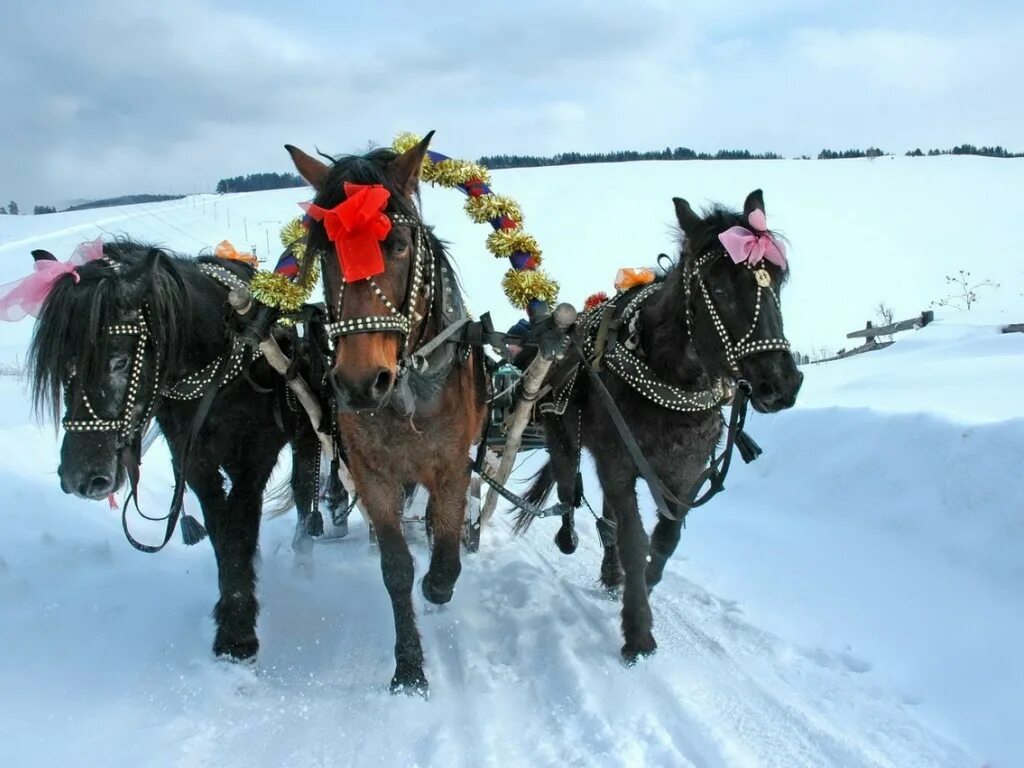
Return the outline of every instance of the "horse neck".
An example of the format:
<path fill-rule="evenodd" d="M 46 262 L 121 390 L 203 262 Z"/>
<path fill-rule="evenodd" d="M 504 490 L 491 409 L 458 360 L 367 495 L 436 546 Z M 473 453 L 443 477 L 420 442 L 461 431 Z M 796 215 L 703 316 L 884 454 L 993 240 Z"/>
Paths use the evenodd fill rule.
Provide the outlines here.
<path fill-rule="evenodd" d="M 645 302 L 641 309 L 641 346 L 649 364 L 661 380 L 668 384 L 688 388 L 708 385 L 707 377 L 694 350 L 685 313 L 685 288 L 681 271 L 677 269 L 667 279 L 664 287 Z"/>

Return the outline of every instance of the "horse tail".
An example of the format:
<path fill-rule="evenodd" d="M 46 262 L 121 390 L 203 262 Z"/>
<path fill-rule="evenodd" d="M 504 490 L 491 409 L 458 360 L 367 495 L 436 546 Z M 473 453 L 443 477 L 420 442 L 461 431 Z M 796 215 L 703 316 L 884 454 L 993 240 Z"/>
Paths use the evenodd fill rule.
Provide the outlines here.
<path fill-rule="evenodd" d="M 264 493 L 264 507 L 263 516 L 268 519 L 276 518 L 290 511 L 295 505 L 294 495 L 290 477 L 286 475 L 283 479 Z"/>
<path fill-rule="evenodd" d="M 550 493 L 555 484 L 555 475 L 552 463 L 549 459 L 541 469 L 530 478 L 532 485 L 524 496 L 525 500 L 536 506 L 542 505 Z M 524 533 L 530 526 L 534 520 L 534 516 L 525 510 L 521 510 L 517 515 L 512 531 L 517 535 Z"/>

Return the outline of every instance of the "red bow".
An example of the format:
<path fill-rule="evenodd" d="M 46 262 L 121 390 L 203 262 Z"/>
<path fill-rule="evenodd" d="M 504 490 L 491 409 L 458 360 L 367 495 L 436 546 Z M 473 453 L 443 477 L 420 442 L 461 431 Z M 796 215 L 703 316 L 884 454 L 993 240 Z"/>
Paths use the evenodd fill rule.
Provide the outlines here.
<path fill-rule="evenodd" d="M 348 282 L 354 282 L 383 273 L 385 269 L 381 243 L 391 231 L 391 221 L 384 212 L 391 194 L 383 185 L 359 185 L 345 182 L 346 200 L 329 210 L 310 204 L 307 210 L 312 218 L 323 222 L 328 236 L 335 245 L 344 280 Z"/>

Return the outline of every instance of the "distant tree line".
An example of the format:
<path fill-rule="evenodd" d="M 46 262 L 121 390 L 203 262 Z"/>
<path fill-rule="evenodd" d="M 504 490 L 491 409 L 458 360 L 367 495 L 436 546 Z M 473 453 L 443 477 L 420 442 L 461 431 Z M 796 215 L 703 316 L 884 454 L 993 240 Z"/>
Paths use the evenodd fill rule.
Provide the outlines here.
<path fill-rule="evenodd" d="M 695 151 L 687 147 L 666 148 L 662 150 L 642 151 L 624 150 L 601 153 L 566 152 L 550 156 L 522 155 L 492 155 L 479 158 L 478 163 L 490 169 L 499 169 L 601 163 L 609 163 L 645 160 L 736 160 L 759 159 L 782 159 L 780 155 L 773 153 L 752 153 L 748 150 L 720 150 L 713 154 Z"/>
<path fill-rule="evenodd" d="M 829 149 L 823 149 L 817 156 L 818 160 L 861 158 L 866 157 L 870 158 L 883 156 L 887 153 L 876 147 L 869 147 L 865 150 L 857 149 L 852 149 L 837 151 Z"/>
<path fill-rule="evenodd" d="M 39 215 L 56 213 L 56 208 L 51 206 L 45 206 L 38 205 L 34 206 L 33 215 Z"/>
<path fill-rule="evenodd" d="M 19 207 L 17 203 L 13 200 L 5 207 L 0 205 L 0 215 L 19 215 Z"/>
<path fill-rule="evenodd" d="M 222 179 L 217 183 L 216 192 L 220 194 L 227 193 L 271 190 L 306 186 L 307 182 L 297 175 L 290 173 L 281 173 L 263 172 Z"/>
<path fill-rule="evenodd" d="M 64 211 L 73 211 L 118 206 L 146 203 L 160 202 L 172 200 L 182 199 L 185 195 L 169 195 L 137 194 L 135 195 L 127 195 L 91 201 L 66 208 Z"/>
<path fill-rule="evenodd" d="M 906 156 L 918 157 L 922 156 L 959 155 L 972 155 L 1001 158 L 1009 158 L 1024 157 L 1024 153 L 1012 153 L 998 145 L 993 147 L 987 146 L 977 147 L 970 144 L 963 144 L 946 150 L 938 149 L 930 149 L 925 153 L 919 148 L 905 152 Z"/>

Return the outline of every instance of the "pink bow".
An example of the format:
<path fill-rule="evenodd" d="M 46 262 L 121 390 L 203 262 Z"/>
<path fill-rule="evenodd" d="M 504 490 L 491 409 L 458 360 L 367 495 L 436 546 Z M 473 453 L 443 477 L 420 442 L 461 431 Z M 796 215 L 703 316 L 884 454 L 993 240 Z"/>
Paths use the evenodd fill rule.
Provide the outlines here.
<path fill-rule="evenodd" d="M 19 321 L 27 315 L 37 317 L 43 303 L 58 279 L 70 273 L 76 283 L 80 280 L 76 267 L 103 256 L 103 243 L 101 237 L 96 240 L 80 244 L 66 262 L 47 259 L 40 259 L 35 261 L 32 274 L 18 280 L 0 286 L 0 321 Z"/>
<path fill-rule="evenodd" d="M 734 226 L 719 235 L 719 240 L 736 265 L 745 262 L 753 266 L 757 264 L 763 259 L 775 264 L 784 269 L 787 267 L 784 245 L 767 232 L 766 214 L 758 208 L 748 214 L 748 221 L 754 231 L 740 226 Z"/>

